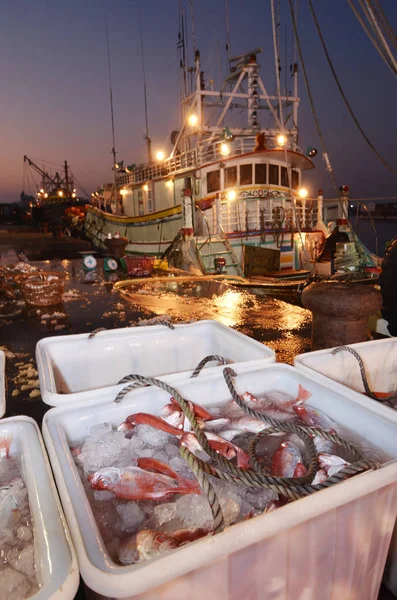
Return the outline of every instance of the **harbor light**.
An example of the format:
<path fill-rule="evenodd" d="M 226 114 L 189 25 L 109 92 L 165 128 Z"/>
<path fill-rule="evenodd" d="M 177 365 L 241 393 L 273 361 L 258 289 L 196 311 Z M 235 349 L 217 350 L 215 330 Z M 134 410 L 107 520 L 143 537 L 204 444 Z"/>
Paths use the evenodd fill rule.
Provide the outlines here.
<path fill-rule="evenodd" d="M 173 181 L 171 180 L 167 180 L 165 185 L 166 185 L 167 188 L 172 189 L 174 184 L 173 185 Z"/>
<path fill-rule="evenodd" d="M 225 143 L 222 143 L 220 147 L 220 151 L 221 155 L 226 156 L 230 154 L 230 148 L 229 144 Z"/>
<path fill-rule="evenodd" d="M 192 127 L 193 127 L 197 126 L 198 122 L 198 116 L 195 114 L 191 114 L 188 118 L 188 124 Z"/>
<path fill-rule="evenodd" d="M 148 192 L 149 188 L 148 184 L 144 184 L 142 187 L 143 191 Z"/>
<path fill-rule="evenodd" d="M 61 190 L 58 191 L 58 196 L 61 197 L 63 196 L 63 191 Z"/>
<path fill-rule="evenodd" d="M 48 198 L 48 193 L 44 193 L 44 198 Z"/>
<path fill-rule="evenodd" d="M 74 188 L 73 187 L 73 192 L 76 193 L 76 189 Z"/>
<path fill-rule="evenodd" d="M 72 198 L 76 198 L 76 194 L 74 191 L 72 194 Z"/>
<path fill-rule="evenodd" d="M 304 199 L 308 196 L 308 190 L 305 188 L 301 188 L 298 190 L 298 194 L 299 198 Z"/>
<path fill-rule="evenodd" d="M 44 194 L 44 190 L 42 187 L 40 190 L 40 193 Z"/>
<path fill-rule="evenodd" d="M 157 151 L 156 156 L 156 160 L 159 161 L 163 161 L 165 158 L 165 154 L 164 152 L 160 150 L 161 151 Z"/>
<path fill-rule="evenodd" d="M 283 134 L 279 134 L 277 137 L 277 143 L 279 146 L 283 146 L 285 145 L 287 141 L 287 137 Z"/>
<path fill-rule="evenodd" d="M 234 201 L 236 198 L 236 191 L 234 190 L 229 190 L 226 195 L 228 201 Z"/>

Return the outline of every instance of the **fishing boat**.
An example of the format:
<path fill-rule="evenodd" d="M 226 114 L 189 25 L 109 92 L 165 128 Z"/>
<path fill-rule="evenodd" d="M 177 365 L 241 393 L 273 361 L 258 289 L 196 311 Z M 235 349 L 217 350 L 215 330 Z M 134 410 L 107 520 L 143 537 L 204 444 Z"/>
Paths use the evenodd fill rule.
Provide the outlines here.
<path fill-rule="evenodd" d="M 32 219 L 36 225 L 41 225 L 46 224 L 52 226 L 57 225 L 61 226 L 63 217 L 66 210 L 72 206 L 80 206 L 84 205 L 89 201 L 77 191 L 77 181 L 71 171 L 67 161 L 66 161 L 55 170 L 51 164 L 43 164 L 41 167 L 25 154 L 24 159 L 24 187 L 27 183 L 30 192 L 34 195 L 30 204 Z M 36 189 L 32 190 L 32 185 Z"/>
<path fill-rule="evenodd" d="M 291 64 L 291 90 L 282 91 L 278 69 L 279 57 L 274 26 L 274 50 L 277 91 L 275 95 L 270 94 L 260 71 L 261 47 L 237 56 L 228 56 L 229 71 L 220 88 L 216 90 L 214 80 L 205 81 L 199 49 L 194 51 L 194 66 L 190 67 L 185 56 L 185 46 L 182 32 L 179 40 L 182 73 L 181 128 L 171 133 L 171 152 L 160 150 L 153 154 L 147 126 L 148 158 L 147 163 L 129 165 L 113 160 L 113 182 L 97 189 L 92 195 L 92 203 L 86 215 L 86 235 L 100 248 L 105 248 L 105 240 L 116 233 L 127 238 L 126 252 L 130 254 L 162 256 L 179 238 L 190 244 L 184 256 L 206 274 L 221 272 L 239 276 L 292 275 L 295 279 L 297 270 L 305 277 L 317 269 L 317 262 L 327 234 L 327 223 L 332 221 L 347 233 L 358 254 L 361 266 L 376 267 L 376 260 L 360 244 L 349 225 L 348 216 L 349 191 L 347 186 L 340 186 L 337 197 L 325 200 L 321 189 L 314 197 L 308 193 L 305 176 L 314 166 L 315 148 L 309 147 L 304 150 L 298 146 L 298 63 Z M 332 269 L 331 261 L 317 270 L 330 276 Z"/>

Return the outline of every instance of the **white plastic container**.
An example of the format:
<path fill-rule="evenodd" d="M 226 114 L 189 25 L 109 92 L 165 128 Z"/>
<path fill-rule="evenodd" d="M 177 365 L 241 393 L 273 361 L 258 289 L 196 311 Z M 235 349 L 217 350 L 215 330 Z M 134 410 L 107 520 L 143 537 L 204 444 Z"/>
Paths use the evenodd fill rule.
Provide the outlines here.
<path fill-rule="evenodd" d="M 316 379 L 320 384 L 333 387 L 336 392 L 342 391 L 352 402 L 365 403 L 374 411 L 380 414 L 385 414 L 392 422 L 397 423 L 397 412 L 373 400 L 366 396 L 357 360 L 347 351 L 332 354 L 332 348 L 301 354 L 295 358 L 295 366 L 299 371 Z M 359 343 L 350 345 L 361 357 L 364 363 L 367 379 L 371 390 L 375 392 L 394 393 L 397 389 L 397 338 L 392 338 Z M 384 583 L 393 594 L 397 596 L 397 526 L 391 544 L 384 579 Z"/>
<path fill-rule="evenodd" d="M 344 597 L 353 600 L 373 600 L 377 598 L 397 511 L 397 424 L 369 410 L 365 402 L 352 402 L 344 395 L 322 386 L 314 378 L 286 365 L 273 364 L 237 375 L 236 386 L 239 392 L 249 391 L 255 395 L 276 389 L 297 395 L 299 383 L 312 393 L 310 404 L 326 413 L 339 424 L 347 427 L 392 460 L 379 470 L 367 472 L 269 513 L 235 525 L 213 537 L 203 539 L 138 565 L 120 567 L 111 560 L 104 545 L 71 455 L 68 448 L 89 434 L 91 426 L 105 422 L 117 425 L 133 412 L 144 411 L 159 414 L 161 407 L 169 401 L 169 395 L 158 388 L 146 388 L 132 391 L 120 404 L 104 401 L 98 404 L 94 392 L 90 403 L 55 408 L 46 413 L 43 424 L 43 433 L 78 557 L 82 577 L 89 588 L 105 597 L 141 600 L 199 600 L 247 600 L 261 598 L 283 600 L 339 600 Z M 221 404 L 231 399 L 221 372 L 214 369 L 201 378 L 190 380 L 183 378 L 173 383 L 185 398 L 209 407 Z"/>
<path fill-rule="evenodd" d="M 0 418 L 5 414 L 6 410 L 6 387 L 5 366 L 5 355 L 3 351 L 0 351 Z"/>
<path fill-rule="evenodd" d="M 163 325 L 117 329 L 98 333 L 90 340 L 87 334 L 61 336 L 46 338 L 39 341 L 36 348 L 36 357 L 39 374 L 42 399 L 49 405 L 56 406 L 69 402 L 89 400 L 92 396 L 91 391 L 95 389 L 97 399 L 115 396 L 122 387 L 116 384 L 126 375 L 136 373 L 146 376 L 161 376 L 178 373 L 190 374 L 201 360 L 208 355 L 219 355 L 229 360 L 234 364 L 248 363 L 252 366 L 269 362 L 275 362 L 275 354 L 272 349 L 216 321 L 208 320 L 186 325 L 176 325 L 174 331 Z M 204 368 L 221 369 L 216 362 L 210 362 Z"/>
<path fill-rule="evenodd" d="M 28 417 L 22 416 L 0 420 L 0 437 L 12 435 L 11 455 L 21 457 L 22 476 L 28 491 L 29 504 L 33 521 L 36 568 L 36 576 L 41 589 L 28 600 L 72 600 L 75 596 L 79 583 L 79 574 L 77 562 L 57 494 L 50 467 L 40 432 L 35 422 Z"/>
<path fill-rule="evenodd" d="M 384 339 L 354 344 L 350 346 L 360 355 L 363 361 L 370 389 L 375 392 L 392 393 L 397 391 L 397 338 Z M 358 362 L 355 357 L 345 350 L 332 355 L 333 348 L 298 355 L 295 359 L 295 366 L 303 372 L 320 374 L 342 384 L 351 390 L 364 394 L 365 392 L 363 385 Z"/>

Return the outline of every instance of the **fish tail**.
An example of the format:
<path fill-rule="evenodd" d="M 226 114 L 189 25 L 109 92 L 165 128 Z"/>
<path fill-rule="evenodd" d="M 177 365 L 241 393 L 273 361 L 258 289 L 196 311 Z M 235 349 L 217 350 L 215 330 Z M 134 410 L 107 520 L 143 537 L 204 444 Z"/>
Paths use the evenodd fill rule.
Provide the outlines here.
<path fill-rule="evenodd" d="M 13 437 L 12 434 L 8 434 L 10 435 L 1 436 L 0 439 L 0 458 L 3 457 L 9 458 L 9 454 L 12 441 Z"/>
<path fill-rule="evenodd" d="M 299 404 L 307 400 L 312 395 L 310 391 L 306 390 L 301 384 L 299 384 L 298 389 L 298 394 L 296 400 L 295 399 L 295 404 Z"/>

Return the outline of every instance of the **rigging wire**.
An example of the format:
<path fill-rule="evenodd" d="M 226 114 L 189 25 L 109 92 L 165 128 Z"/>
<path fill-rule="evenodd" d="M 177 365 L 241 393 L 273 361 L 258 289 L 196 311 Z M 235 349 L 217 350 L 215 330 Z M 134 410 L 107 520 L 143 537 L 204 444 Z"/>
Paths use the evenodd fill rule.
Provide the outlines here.
<path fill-rule="evenodd" d="M 322 34 L 312 2 L 312 0 L 308 0 L 309 5 L 315 24 L 326 58 L 334 78 L 336 84 L 350 114 L 354 122 L 365 140 L 374 153 L 387 169 L 391 171 L 395 175 L 397 175 L 397 170 L 390 165 L 381 155 L 372 143 L 364 131 L 359 122 L 344 92 L 327 49 L 324 38 Z M 290 4 L 291 0 L 289 0 Z"/>
<path fill-rule="evenodd" d="M 374 38 L 368 28 L 353 2 L 353 0 L 347 0 L 354 14 L 367 35 L 371 42 L 386 64 L 390 68 L 395 75 L 396 73 L 392 64 L 388 58 L 378 44 L 378 42 Z"/>
<path fill-rule="evenodd" d="M 143 81 L 144 101 L 145 117 L 145 121 L 146 133 L 145 138 L 148 145 L 148 155 L 149 163 L 151 162 L 150 149 L 150 142 L 148 122 L 148 115 L 147 92 L 146 76 L 144 56 L 143 37 L 142 20 L 140 8 L 138 3 L 139 30 L 140 32 L 140 39 L 141 53 L 142 63 Z"/>
<path fill-rule="evenodd" d="M 190 9 L 191 17 L 192 35 L 193 53 L 194 57 L 196 53 L 196 45 L 195 30 L 194 17 L 193 4 L 193 0 L 190 0 Z"/>
<path fill-rule="evenodd" d="M 110 51 L 109 44 L 108 27 L 107 18 L 105 17 L 106 42 L 107 48 L 108 68 L 109 86 L 110 101 L 111 115 L 112 137 L 113 146 L 112 148 L 112 152 L 114 159 L 114 163 L 113 168 L 116 163 L 116 155 L 115 132 L 114 113 L 113 104 L 113 100 L 112 83 L 111 72 Z"/>
<path fill-rule="evenodd" d="M 301 65 L 306 89 L 308 96 L 311 109 L 316 128 L 323 150 L 323 158 L 326 165 L 326 169 L 330 175 L 335 192 L 337 192 L 338 188 L 332 166 L 328 154 L 324 138 L 322 133 L 317 114 L 308 78 L 299 37 L 296 21 L 293 3 L 293 0 L 288 0 L 289 4 L 295 40 L 295 44 Z"/>
<path fill-rule="evenodd" d="M 373 10 L 371 4 L 369 0 L 365 0 L 365 3 L 363 0 L 359 0 L 360 4 L 365 7 L 367 12 L 370 23 L 373 29 L 376 33 L 384 50 L 385 53 L 389 58 L 391 62 L 397 75 L 397 62 L 391 51 L 389 46 L 378 23 Z"/>
<path fill-rule="evenodd" d="M 379 1 L 380 0 L 374 0 L 376 7 L 374 6 L 373 8 L 375 12 L 377 12 L 379 19 L 382 23 L 384 27 L 384 28 L 388 33 L 391 40 L 394 46 L 397 48 L 397 36 L 389 22 L 383 10 Z"/>

